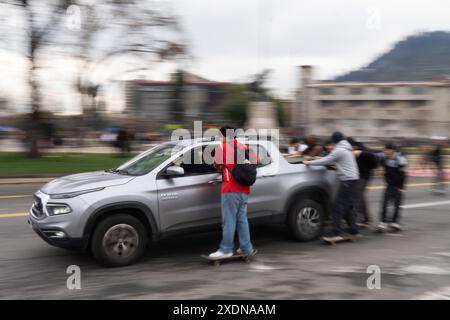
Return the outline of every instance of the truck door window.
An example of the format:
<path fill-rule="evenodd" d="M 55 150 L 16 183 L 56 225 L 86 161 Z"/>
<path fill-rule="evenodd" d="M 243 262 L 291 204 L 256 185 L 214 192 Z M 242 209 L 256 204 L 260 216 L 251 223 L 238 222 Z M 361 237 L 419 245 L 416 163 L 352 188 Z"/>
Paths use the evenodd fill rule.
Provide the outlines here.
<path fill-rule="evenodd" d="M 266 148 L 261 145 L 254 144 L 250 144 L 252 145 L 249 145 L 250 149 L 250 151 L 256 153 L 258 156 L 258 163 L 257 167 L 263 167 L 271 163 L 273 161 L 272 160 L 269 154 L 266 149 Z"/>
<path fill-rule="evenodd" d="M 205 146 L 200 146 L 192 149 L 188 151 L 181 157 L 174 162 L 175 165 L 178 165 L 183 168 L 185 172 L 185 176 L 188 176 L 204 174 L 216 173 L 217 171 L 213 164 L 207 164 L 204 160 L 203 153 Z"/>

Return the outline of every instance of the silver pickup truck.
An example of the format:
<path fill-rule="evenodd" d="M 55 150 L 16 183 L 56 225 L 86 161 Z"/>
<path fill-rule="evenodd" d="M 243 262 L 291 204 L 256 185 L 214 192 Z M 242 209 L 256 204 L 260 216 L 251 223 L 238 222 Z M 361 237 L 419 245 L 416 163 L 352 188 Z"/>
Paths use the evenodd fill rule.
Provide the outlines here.
<path fill-rule="evenodd" d="M 199 139 L 163 143 L 137 156 L 116 169 L 103 171 L 70 175 L 51 181 L 36 192 L 30 212 L 29 223 L 38 235 L 51 245 L 69 249 L 90 250 L 95 258 L 104 266 L 122 266 L 134 263 L 144 254 L 148 242 L 176 234 L 215 230 L 220 231 L 221 221 L 220 196 L 221 190 L 221 176 L 213 166 L 202 160 L 205 149 L 214 149 L 218 141 Z M 242 141 L 255 151 L 260 158 L 256 183 L 252 186 L 249 200 L 248 213 L 251 226 L 260 222 L 285 223 L 293 238 L 298 241 L 312 240 L 320 236 L 337 185 L 335 172 L 322 167 L 307 167 L 302 164 L 289 163 L 272 141 Z M 200 161 L 186 163 L 185 159 L 193 157 Z"/>

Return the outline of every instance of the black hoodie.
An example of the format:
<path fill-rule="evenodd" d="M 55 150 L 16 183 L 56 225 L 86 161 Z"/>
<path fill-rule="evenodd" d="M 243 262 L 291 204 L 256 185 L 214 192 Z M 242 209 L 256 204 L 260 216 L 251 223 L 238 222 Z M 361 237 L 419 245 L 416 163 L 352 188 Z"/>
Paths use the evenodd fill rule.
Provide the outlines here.
<path fill-rule="evenodd" d="M 388 186 L 392 186 L 400 189 L 404 189 L 405 182 L 406 178 L 406 170 L 407 162 L 406 158 L 399 154 L 400 153 L 395 153 L 394 157 L 390 158 L 385 157 L 383 153 L 377 155 L 381 164 L 384 168 L 385 174 L 384 174 L 386 182 Z"/>

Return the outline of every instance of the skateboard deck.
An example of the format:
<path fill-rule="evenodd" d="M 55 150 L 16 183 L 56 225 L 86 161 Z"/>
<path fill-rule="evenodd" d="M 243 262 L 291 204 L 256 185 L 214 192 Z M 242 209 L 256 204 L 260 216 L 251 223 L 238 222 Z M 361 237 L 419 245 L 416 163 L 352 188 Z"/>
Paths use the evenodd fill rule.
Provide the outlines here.
<path fill-rule="evenodd" d="M 211 258 L 207 255 L 201 255 L 201 257 L 207 260 L 214 265 L 217 266 L 224 262 L 239 260 L 245 261 L 246 263 L 250 263 L 258 252 L 259 251 L 255 250 L 253 255 L 249 256 L 244 253 L 234 253 L 231 257 L 223 258 Z"/>
<path fill-rule="evenodd" d="M 402 231 L 402 229 L 394 228 L 390 226 L 385 229 L 383 229 L 376 227 L 374 231 L 376 233 L 397 233 Z"/>
<path fill-rule="evenodd" d="M 356 236 L 346 235 L 341 237 L 344 239 L 337 241 L 331 241 L 324 238 L 322 238 L 322 239 L 326 245 L 327 244 L 334 246 L 338 243 L 345 242 L 352 242 L 356 241 Z"/>

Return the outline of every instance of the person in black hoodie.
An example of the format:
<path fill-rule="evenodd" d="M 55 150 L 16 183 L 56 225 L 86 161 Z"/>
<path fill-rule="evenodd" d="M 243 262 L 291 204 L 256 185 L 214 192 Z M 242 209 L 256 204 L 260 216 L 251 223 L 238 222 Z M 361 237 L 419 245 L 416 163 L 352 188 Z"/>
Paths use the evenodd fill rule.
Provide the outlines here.
<path fill-rule="evenodd" d="M 435 167 L 436 173 L 434 181 L 433 191 L 445 194 L 445 174 L 442 156 L 443 154 L 442 147 L 443 149 L 444 143 L 442 142 L 438 142 L 435 147 L 432 151 L 430 155 L 431 160 L 433 163 Z"/>
<path fill-rule="evenodd" d="M 387 184 L 383 200 L 381 214 L 381 221 L 377 228 L 381 231 L 385 231 L 388 226 L 395 230 L 401 230 L 401 227 L 399 223 L 400 217 L 400 207 L 405 186 L 407 160 L 398 152 L 393 144 L 389 143 L 386 145 L 383 153 L 377 154 L 377 157 L 380 163 L 384 168 L 384 175 L 386 183 Z M 393 218 L 388 221 L 387 214 L 387 206 L 391 200 L 394 200 L 394 205 L 395 205 Z"/>
<path fill-rule="evenodd" d="M 360 177 L 357 183 L 355 206 L 356 216 L 359 221 L 362 221 L 356 224 L 362 228 L 367 228 L 370 224 L 372 219 L 366 202 L 366 190 L 372 176 L 372 172 L 377 166 L 377 158 L 374 153 L 367 150 L 364 145 L 356 141 L 352 138 L 347 138 L 348 142 L 351 144 L 355 154 L 360 175 Z"/>

